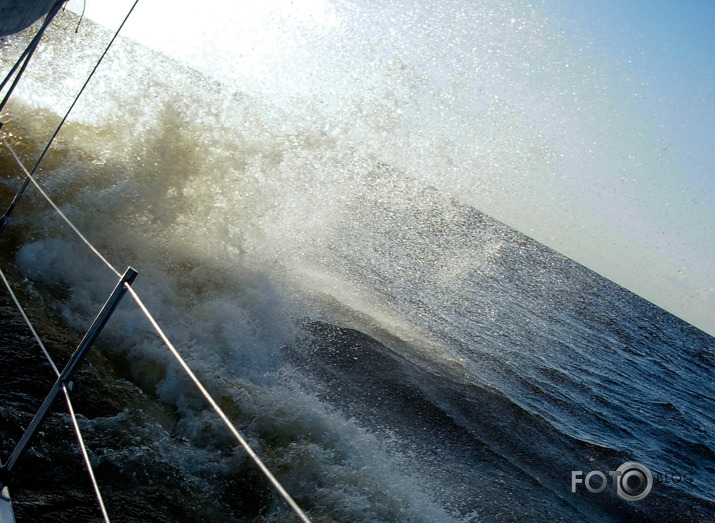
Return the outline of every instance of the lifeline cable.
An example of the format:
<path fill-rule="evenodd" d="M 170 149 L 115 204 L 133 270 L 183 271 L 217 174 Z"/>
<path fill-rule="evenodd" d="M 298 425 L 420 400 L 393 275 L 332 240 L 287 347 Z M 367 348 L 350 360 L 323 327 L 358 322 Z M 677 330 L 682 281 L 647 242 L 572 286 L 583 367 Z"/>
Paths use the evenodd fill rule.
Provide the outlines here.
<path fill-rule="evenodd" d="M 163 342 L 205 399 L 221 419 L 225 425 L 238 441 L 247 453 L 299 518 L 305 523 L 311 523 L 308 517 L 272 473 L 248 443 L 194 373 L 161 328 L 132 287 L 125 283 L 126 288 Z"/>
<path fill-rule="evenodd" d="M 254 451 L 193 372 L 161 328 L 132 287 L 125 284 L 140 309 L 179 364 L 226 426 L 270 482 L 303 523 L 311 523 L 309 518 Z M 40 186 L 34 178 L 34 174 L 69 115 L 73 108 L 136 6 L 140 0 L 136 0 L 107 46 L 43 151 L 31 172 L 26 169 L 3 135 L 0 137 L 22 168 L 27 178 L 13 200 L 10 206 L 1 219 L 0 228 L 0 234 L 8 221 L 11 213 L 29 184 L 33 183 L 43 196 L 71 228 L 103 263 L 118 276 L 122 276 L 65 215 Z"/>
<path fill-rule="evenodd" d="M 117 277 L 121 277 L 121 274 L 100 252 L 82 233 L 59 208 L 57 205 L 46 193 L 24 165 L 14 150 L 7 141 L 4 135 L 0 135 L 0 138 L 9 150 L 27 177 L 28 181 L 31 181 L 42 195 L 59 215 L 75 233 L 90 249 Z"/>
<path fill-rule="evenodd" d="M 157 334 L 205 399 L 217 414 L 231 433 L 290 507 L 304 523 L 310 523 L 310 520 L 305 513 L 263 462 L 207 390 L 185 361 L 138 295 L 130 285 L 125 284 L 128 291 Z M 28 177 L 44 197 L 70 227 L 102 262 L 117 275 L 122 276 L 99 251 L 79 230 L 59 208 L 31 175 L 4 137 L 0 136 L 2 140 L 9 149 Z"/>
<path fill-rule="evenodd" d="M 34 175 L 40 164 L 69 116 L 69 115 L 111 47 L 139 1 L 135 1 L 98 60 L 64 116 L 34 166 L 30 175 L 30 179 L 26 179 L 3 216 L 0 219 L 0 234 L 8 222 L 10 215 L 16 206 L 29 184 L 30 180 Z"/>
<path fill-rule="evenodd" d="M 62 388 L 70 416 L 84 462 L 88 472 L 101 511 L 105 522 L 110 523 L 110 521 L 89 457 L 84 441 L 69 394 L 68 388 L 64 384 Z M 10 284 L 1 268 L 0 270 L 0 277 L 3 281 L 11 297 L 28 327 L 43 352 L 56 375 L 60 377 L 60 372 L 36 331 L 30 320 L 16 296 Z"/>

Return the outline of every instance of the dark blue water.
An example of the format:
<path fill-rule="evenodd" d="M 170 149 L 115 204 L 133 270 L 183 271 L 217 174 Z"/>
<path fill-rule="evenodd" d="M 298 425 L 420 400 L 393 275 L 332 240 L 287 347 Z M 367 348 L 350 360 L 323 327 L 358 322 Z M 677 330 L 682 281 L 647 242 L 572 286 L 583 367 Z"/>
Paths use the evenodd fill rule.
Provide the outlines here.
<path fill-rule="evenodd" d="M 713 463 L 713 338 L 589 270 L 468 207 L 445 202 L 429 191 L 419 197 L 419 208 L 382 209 L 379 229 L 367 236 L 350 225 L 341 247 L 355 278 L 428 333 L 448 354 L 434 357 L 399 347 L 400 358 L 390 359 L 390 351 L 359 335 L 323 326 L 317 329 L 331 341 L 318 343 L 319 350 L 328 352 L 326 368 L 315 373 L 329 385 L 324 394 L 370 425 L 388 426 L 420 449 L 414 451 L 430 464 L 430 474 L 440 474 L 455 482 L 452 493 L 461 492 L 460 504 L 487 519 L 650 519 L 700 519 L 712 509 Z M 571 471 L 615 470 L 627 460 L 646 463 L 655 478 L 652 493 L 641 502 L 626 502 L 609 493 L 571 492 Z M 690 517 L 682 511 L 692 504 L 697 508 Z M 313 347 L 313 358 L 324 358 Z M 342 349 L 336 355 L 332 339 Z"/>

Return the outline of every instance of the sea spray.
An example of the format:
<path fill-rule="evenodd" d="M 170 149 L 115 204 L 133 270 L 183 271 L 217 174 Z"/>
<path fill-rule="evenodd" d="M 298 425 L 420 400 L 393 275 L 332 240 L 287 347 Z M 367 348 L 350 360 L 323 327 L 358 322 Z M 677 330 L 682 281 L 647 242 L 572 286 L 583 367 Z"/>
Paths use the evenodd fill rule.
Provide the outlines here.
<path fill-rule="evenodd" d="M 72 219 L 117 266 L 132 264 L 140 270 L 137 288 L 199 375 L 289 489 L 316 520 L 423 521 L 559 518 L 597 520 L 668 513 L 696 517 L 713 504 L 706 487 L 713 473 L 687 455 L 713 456 L 706 442 L 713 422 L 700 399 L 712 398 L 710 338 L 474 209 L 474 203 L 493 212 L 508 205 L 514 194 L 530 193 L 538 172 L 561 184 L 558 150 L 574 143 L 553 144 L 568 119 L 542 127 L 528 88 L 505 96 L 498 87 L 512 84 L 509 70 L 534 71 L 539 86 L 549 75 L 530 61 L 546 45 L 544 61 L 556 52 L 538 37 L 538 13 L 473 10 L 409 12 L 379 23 L 380 6 L 342 4 L 337 21 L 359 15 L 356 27 L 330 23 L 312 44 L 326 50 L 334 40 L 352 42 L 344 64 L 334 54 L 327 74 L 315 79 L 310 58 L 278 67 L 278 80 L 301 74 L 301 84 L 271 82 L 273 70 L 242 87 L 243 70 L 227 80 L 196 71 L 126 40 L 119 44 L 75 119 L 66 126 L 39 177 Z M 164 518 L 185 514 L 188 520 L 281 520 L 288 513 L 205 408 L 137 311 L 126 305 L 117 313 L 102 346 L 127 404 L 113 403 L 84 420 L 104 482 L 132 487 L 141 506 L 157 498 Z M 73 331 L 82 333 L 113 281 L 35 195 L 29 195 L 9 230 L 2 261 L 16 268 L 25 293 Z M 73 71 L 58 58 L 67 46 L 51 41 L 12 109 L 13 140 L 28 163 L 42 147 L 45 133 L 102 40 L 103 32 L 87 23 L 81 52 L 72 54 Z M 700 479 L 694 492 L 659 491 L 638 507 L 605 497 L 569 496 L 568 468 L 594 463 L 606 470 L 629 457 L 665 470 L 687 468 Z M 436 73 L 425 80 L 425 64 L 451 64 L 443 48 L 426 45 L 419 57 L 405 51 L 414 38 L 434 43 L 444 29 L 464 44 L 453 52 L 496 57 L 462 75 Z M 378 39 L 395 20 L 419 30 L 384 48 Z M 3 155 L 3 191 L 10 194 L 17 181 L 17 168 Z M 198 492 L 221 501 L 200 504 L 194 496 L 174 503 L 173 492 Z M 528 198 L 522 214 L 538 222 L 544 210 Z M 560 54 L 558 73 L 577 66 L 571 49 Z M 684 373 L 682 389 L 660 383 L 674 372 Z M 465 20 L 478 20 L 485 34 L 468 34 Z M 423 16 L 436 16 L 440 24 L 421 27 Z M 660 424 L 661 413 L 673 422 L 667 431 Z M 643 383 L 628 380 L 632 373 L 648 377 Z M 471 90 L 477 78 L 485 83 L 482 91 Z M 296 43 L 308 32 L 288 34 Z"/>

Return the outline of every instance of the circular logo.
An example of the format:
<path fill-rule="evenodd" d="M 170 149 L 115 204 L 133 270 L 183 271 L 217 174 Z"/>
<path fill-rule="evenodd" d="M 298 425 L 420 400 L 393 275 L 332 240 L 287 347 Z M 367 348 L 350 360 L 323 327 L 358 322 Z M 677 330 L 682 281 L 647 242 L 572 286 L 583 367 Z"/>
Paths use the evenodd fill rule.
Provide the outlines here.
<path fill-rule="evenodd" d="M 617 476 L 616 487 L 617 494 L 623 499 L 630 501 L 639 501 L 648 496 L 652 489 L 653 485 L 653 477 L 651 472 L 647 466 L 638 462 L 626 462 L 617 469 L 619 475 Z"/>

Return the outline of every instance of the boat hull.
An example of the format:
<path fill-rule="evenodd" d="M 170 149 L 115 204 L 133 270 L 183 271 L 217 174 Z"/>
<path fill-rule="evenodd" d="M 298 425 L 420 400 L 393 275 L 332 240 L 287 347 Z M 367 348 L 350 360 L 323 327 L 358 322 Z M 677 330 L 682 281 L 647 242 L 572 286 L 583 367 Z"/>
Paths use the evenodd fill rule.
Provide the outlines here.
<path fill-rule="evenodd" d="M 0 0 L 0 36 L 4 36 L 18 32 L 28 27 L 48 12 L 52 6 L 58 0 Z"/>
<path fill-rule="evenodd" d="M 15 519 L 14 514 L 7 487 L 3 487 L 0 493 L 0 523 L 14 523 Z"/>

